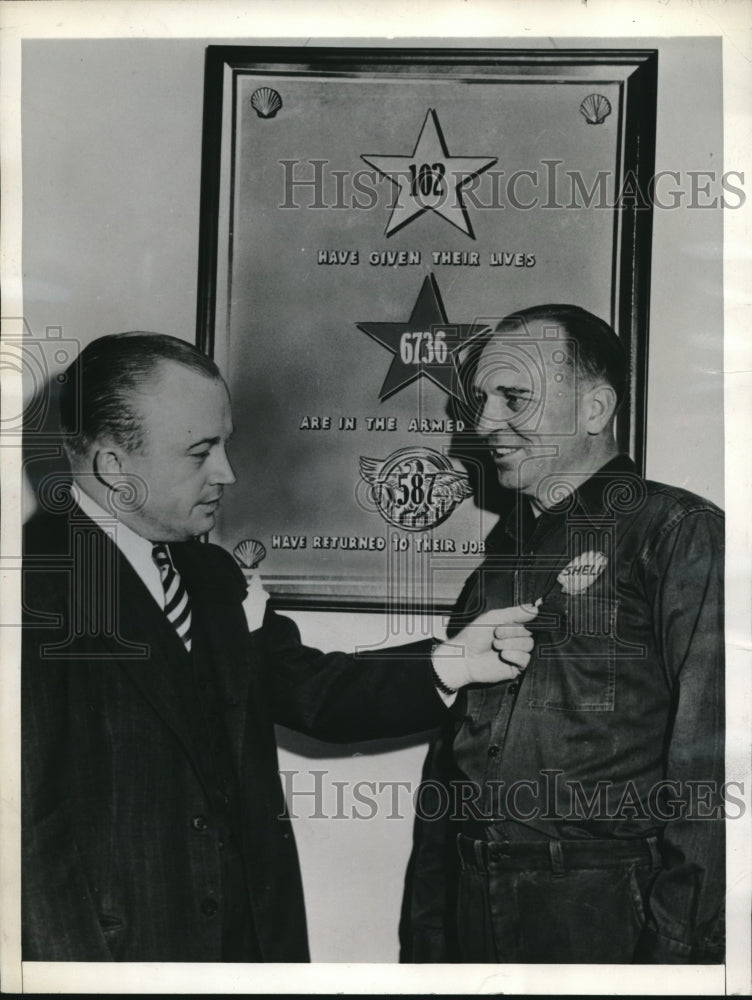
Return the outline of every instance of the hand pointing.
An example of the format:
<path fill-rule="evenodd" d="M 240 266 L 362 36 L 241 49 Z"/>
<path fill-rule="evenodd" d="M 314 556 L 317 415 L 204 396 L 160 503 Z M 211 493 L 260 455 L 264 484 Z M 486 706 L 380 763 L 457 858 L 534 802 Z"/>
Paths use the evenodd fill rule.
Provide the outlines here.
<path fill-rule="evenodd" d="M 538 604 L 524 604 L 485 612 L 453 638 L 440 644 L 433 652 L 433 666 L 444 685 L 455 690 L 471 683 L 496 683 L 516 678 L 528 664 L 534 643 L 533 636 L 525 626 L 535 618 L 538 612 Z"/>

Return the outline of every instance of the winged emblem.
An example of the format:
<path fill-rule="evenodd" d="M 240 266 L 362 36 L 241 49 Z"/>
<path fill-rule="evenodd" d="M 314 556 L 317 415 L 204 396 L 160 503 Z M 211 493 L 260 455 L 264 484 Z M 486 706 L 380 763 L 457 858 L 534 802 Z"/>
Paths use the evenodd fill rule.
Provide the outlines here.
<path fill-rule="evenodd" d="M 456 470 L 444 455 L 429 448 L 404 448 L 394 453 L 383 460 L 360 456 L 360 475 L 369 485 L 372 500 L 385 520 L 406 530 L 424 530 L 440 523 L 450 515 L 458 504 L 472 495 L 468 475 Z"/>
<path fill-rule="evenodd" d="M 397 496 L 398 482 L 398 476 L 395 472 L 389 475 L 382 475 L 382 470 L 386 461 L 361 456 L 359 460 L 361 476 L 371 487 L 371 495 L 377 506 L 394 504 Z"/>

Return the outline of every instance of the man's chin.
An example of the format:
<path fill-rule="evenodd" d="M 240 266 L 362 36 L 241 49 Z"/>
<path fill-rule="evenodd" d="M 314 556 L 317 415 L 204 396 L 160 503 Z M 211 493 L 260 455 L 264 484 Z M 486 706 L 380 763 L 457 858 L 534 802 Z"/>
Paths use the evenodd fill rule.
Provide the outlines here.
<path fill-rule="evenodd" d="M 499 484 L 506 489 L 517 491 L 520 489 L 520 477 L 518 468 L 508 469 L 497 468 L 497 476 Z"/>
<path fill-rule="evenodd" d="M 215 526 L 216 516 L 216 511 L 205 509 L 197 512 L 192 521 L 195 530 L 193 535 L 199 535 L 209 532 Z"/>

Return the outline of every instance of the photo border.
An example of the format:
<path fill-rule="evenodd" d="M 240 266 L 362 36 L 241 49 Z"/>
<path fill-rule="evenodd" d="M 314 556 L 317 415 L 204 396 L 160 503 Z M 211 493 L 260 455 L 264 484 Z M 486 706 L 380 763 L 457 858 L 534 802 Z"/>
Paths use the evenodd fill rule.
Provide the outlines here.
<path fill-rule="evenodd" d="M 722 39 L 726 162 L 751 177 L 750 7 L 745 3 L 638 0 L 616 7 L 605 0 L 523 3 L 482 0 L 472 3 L 438 2 L 406 12 L 404 3 L 364 2 L 356 10 L 322 2 L 306 9 L 288 1 L 253 4 L 219 1 L 211 4 L 146 0 L 135 9 L 131 2 L 10 2 L 0 8 L 0 79 L 2 106 L 2 273 L 5 316 L 22 316 L 20 115 L 21 45 L 22 38 L 197 37 L 290 42 L 316 36 L 331 43 L 338 38 L 372 40 L 389 35 L 389 44 L 407 37 L 434 41 L 451 38 L 464 45 L 482 34 L 492 39 L 548 37 L 599 38 L 714 37 Z M 254 969 L 255 992 L 327 991 L 414 993 L 545 992 L 557 995 L 605 993 L 715 995 L 750 994 L 750 918 L 751 826 L 748 808 L 745 818 L 730 824 L 727 852 L 729 867 L 727 963 L 720 976 L 704 967 L 436 967 L 330 966 Z M 752 605 L 752 568 L 749 514 L 752 504 L 748 457 L 752 450 L 752 427 L 748 371 L 752 370 L 749 252 L 752 230 L 749 204 L 726 217 L 724 258 L 726 470 L 727 546 L 727 778 L 750 782 L 750 609 Z M 3 806 L 0 823 L 1 934 L 0 972 L 4 991 L 119 993 L 214 992 L 249 993 L 249 983 L 238 969 L 212 966 L 49 964 L 20 962 L 19 899 L 20 828 L 17 808 L 20 787 L 18 637 L 6 629 L 3 636 L 4 680 L 0 693 Z M 20 479 L 20 455 L 10 450 L 3 453 L 3 551 L 17 551 L 20 538 L 20 504 L 13 503 Z M 8 614 L 20 609 L 18 580 L 4 563 L 1 596 Z M 21 380 L 3 371 L 2 413 L 16 413 Z"/>

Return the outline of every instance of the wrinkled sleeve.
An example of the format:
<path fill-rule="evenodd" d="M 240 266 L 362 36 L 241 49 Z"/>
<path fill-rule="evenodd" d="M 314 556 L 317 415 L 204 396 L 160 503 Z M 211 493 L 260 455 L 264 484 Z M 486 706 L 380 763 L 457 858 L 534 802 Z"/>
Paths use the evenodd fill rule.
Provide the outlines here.
<path fill-rule="evenodd" d="M 432 640 L 425 640 L 405 645 L 352 654 L 341 652 L 325 653 L 302 643 L 297 626 L 289 618 L 267 610 L 262 628 L 251 637 L 262 644 L 276 722 L 324 740 L 345 742 L 394 737 L 423 732 L 437 727 L 447 718 L 448 710 L 435 687 L 431 660 Z"/>
<path fill-rule="evenodd" d="M 653 963 L 717 963 L 723 961 L 724 870 L 725 854 L 722 792 L 724 779 L 724 633 L 723 577 L 724 529 L 722 514 L 706 508 L 688 511 L 665 527 L 647 555 L 646 582 L 654 609 L 654 627 L 672 696 L 673 715 L 666 750 L 666 778 L 681 785 L 682 816 L 666 824 L 662 846 L 663 867 L 650 892 L 648 920 L 635 960 Z"/>

